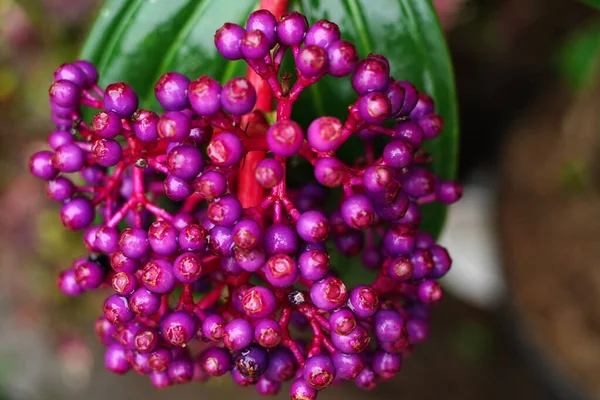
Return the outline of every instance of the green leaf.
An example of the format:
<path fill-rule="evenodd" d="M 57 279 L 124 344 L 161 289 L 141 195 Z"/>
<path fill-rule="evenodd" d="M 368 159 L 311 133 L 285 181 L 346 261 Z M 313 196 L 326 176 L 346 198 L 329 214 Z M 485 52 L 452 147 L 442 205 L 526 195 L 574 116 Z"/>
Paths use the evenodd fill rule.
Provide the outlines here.
<path fill-rule="evenodd" d="M 579 0 L 582 2 L 598 9 L 600 9 L 600 0 Z"/>
<path fill-rule="evenodd" d="M 595 75 L 600 57 L 600 23 L 593 24 L 573 32 L 559 49 L 557 60 L 558 68 L 560 74 L 570 88 L 577 90 L 585 89 L 592 81 Z"/>
<path fill-rule="evenodd" d="M 163 72 L 172 70 L 182 73 L 193 79 L 202 75 L 209 75 L 223 82 L 234 76 L 240 76 L 246 73 L 245 63 L 239 61 L 231 62 L 224 59 L 215 51 L 213 40 L 214 32 L 225 22 L 243 23 L 249 13 L 257 7 L 258 0 L 107 0 L 83 48 L 82 57 L 98 64 L 102 85 L 117 81 L 124 81 L 132 85 L 140 95 L 140 107 L 159 110 L 153 95 L 153 85 Z M 353 41 L 362 56 L 372 53 L 380 53 L 389 58 L 393 77 L 410 81 L 433 97 L 446 125 L 442 136 L 427 145 L 434 157 L 433 170 L 444 179 L 454 178 L 456 171 L 458 125 L 453 73 L 445 41 L 434 10 L 429 0 L 379 0 L 376 4 L 369 0 L 290 0 L 290 9 L 298 9 L 306 15 L 311 23 L 324 18 L 339 24 L 344 38 Z M 347 79 L 342 81 L 327 77 L 304 93 L 295 109 L 294 117 L 305 124 L 318 115 L 333 115 L 343 118 L 347 108 L 356 98 Z M 427 206 L 424 215 L 424 229 L 435 234 L 441 230 L 445 216 L 445 207 L 438 205 Z"/>

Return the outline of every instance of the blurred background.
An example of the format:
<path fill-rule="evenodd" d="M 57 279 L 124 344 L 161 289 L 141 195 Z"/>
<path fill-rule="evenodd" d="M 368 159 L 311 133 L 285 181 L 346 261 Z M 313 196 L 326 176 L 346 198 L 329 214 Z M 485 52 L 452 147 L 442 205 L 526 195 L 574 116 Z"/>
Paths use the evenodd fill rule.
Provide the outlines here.
<path fill-rule="evenodd" d="M 600 399 L 600 173 L 599 88 L 600 13 L 573 0 L 435 0 L 436 6 L 446 31 L 455 66 L 459 98 L 461 129 L 460 179 L 466 187 L 464 200 L 452 208 L 442 240 L 454 257 L 454 268 L 444 282 L 448 296 L 434 312 L 431 338 L 406 360 L 401 375 L 368 394 L 348 385 L 326 391 L 319 398 L 436 399 Z M 89 294 L 74 301 L 61 295 L 55 285 L 56 274 L 76 255 L 84 254 L 78 236 L 61 228 L 56 207 L 44 198 L 43 188 L 26 170 L 28 155 L 45 146 L 45 137 L 51 129 L 46 93 L 57 65 L 74 59 L 101 0 L 0 0 L 0 277 L 0 400 L 141 398 L 150 400 L 174 396 L 184 399 L 205 395 L 211 398 L 256 397 L 253 390 L 237 388 L 225 380 L 155 391 L 147 380 L 130 373 L 126 378 L 114 376 L 104 370 L 101 349 L 93 333 L 93 321 L 99 312 L 102 294 Z"/>

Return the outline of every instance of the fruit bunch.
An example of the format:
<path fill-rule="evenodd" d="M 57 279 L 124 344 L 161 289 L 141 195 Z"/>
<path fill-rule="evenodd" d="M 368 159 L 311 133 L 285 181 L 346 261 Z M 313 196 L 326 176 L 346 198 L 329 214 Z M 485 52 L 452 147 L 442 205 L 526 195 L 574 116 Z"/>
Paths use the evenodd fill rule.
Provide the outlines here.
<path fill-rule="evenodd" d="M 440 180 L 425 167 L 431 159 L 421 144 L 440 135 L 444 126 L 431 98 L 408 82 L 392 79 L 387 59 L 377 54 L 361 59 L 352 43 L 341 39 L 338 25 L 324 19 L 310 26 L 304 16 L 294 11 L 277 18 L 268 10 L 253 11 L 244 27 L 226 22 L 215 34 L 215 46 L 226 59 L 247 61 L 251 78 L 235 77 L 223 85 L 206 75 L 192 81 L 175 71 L 164 74 L 154 86 L 156 98 L 165 111 L 160 114 L 139 108 L 135 89 L 120 81 L 99 89 L 97 69 L 85 60 L 59 66 L 48 94 L 56 129 L 47 139 L 52 150 L 35 153 L 29 162 L 32 174 L 46 181 L 47 197 L 61 203 L 60 219 L 67 229 L 80 230 L 89 253 L 60 274 L 58 285 L 66 295 L 75 296 L 100 287 L 112 290 L 95 325 L 98 336 L 106 347 L 105 365 L 119 375 L 131 369 L 149 376 L 153 385 L 159 388 L 229 373 L 238 385 L 255 385 L 259 394 L 276 394 L 284 381 L 293 380 L 290 391 L 292 399 L 315 399 L 318 391 L 343 380 L 353 380 L 359 388 L 368 389 L 393 376 L 401 369 L 402 357 L 428 336 L 429 309 L 443 297 L 437 280 L 449 270 L 452 259 L 430 234 L 419 231 L 421 204 L 438 201 L 448 205 L 459 199 L 462 190 L 456 183 Z M 357 96 L 344 121 L 323 115 L 304 127 L 291 118 L 293 107 L 302 91 L 326 75 L 349 78 Z M 349 266 L 329 264 L 332 251 L 361 258 L 365 268 L 378 271 L 375 281 L 350 289 L 342 279 Z M 351 139 L 361 141 L 365 153 L 348 164 L 335 155 Z M 287 187 L 288 178 L 304 163 L 312 172 L 299 187 Z M 285 52 L 292 52 L 296 75 L 280 71 Z M 82 120 L 83 110 L 98 109 L 89 124 Z M 276 112 L 268 113 L 272 99 L 276 101 Z"/>

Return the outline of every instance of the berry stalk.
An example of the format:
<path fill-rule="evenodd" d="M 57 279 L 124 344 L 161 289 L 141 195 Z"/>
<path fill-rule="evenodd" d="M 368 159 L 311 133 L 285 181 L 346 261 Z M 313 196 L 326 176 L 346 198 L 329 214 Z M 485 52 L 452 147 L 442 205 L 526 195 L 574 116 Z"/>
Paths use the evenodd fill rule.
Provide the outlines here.
<path fill-rule="evenodd" d="M 264 195 L 264 188 L 257 183 L 254 177 L 258 163 L 266 157 L 267 151 L 249 151 L 244 158 L 239 169 L 238 192 L 238 197 L 241 203 L 244 208 L 254 207 L 260 204 Z M 253 68 L 249 66 L 247 73 L 247 78 L 251 84 L 255 87 L 257 94 L 257 98 L 255 109 L 264 113 L 273 111 L 273 103 L 274 97 L 269 83 L 256 73 Z M 261 0 L 259 9 L 270 11 L 278 20 L 285 11 L 286 12 L 288 0 Z M 247 126 L 248 137 L 264 138 L 268 127 L 256 122 L 254 118 L 245 118 L 244 122 Z"/>

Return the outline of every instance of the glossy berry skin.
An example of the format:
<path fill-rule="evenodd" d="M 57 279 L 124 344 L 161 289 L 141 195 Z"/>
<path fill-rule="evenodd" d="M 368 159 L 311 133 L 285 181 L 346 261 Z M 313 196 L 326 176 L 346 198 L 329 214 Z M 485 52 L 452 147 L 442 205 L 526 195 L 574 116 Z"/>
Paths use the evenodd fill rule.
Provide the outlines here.
<path fill-rule="evenodd" d="M 58 147 L 52 157 L 52 165 L 61 172 L 70 173 L 79 171 L 85 166 L 85 155 L 79 146 L 73 143 L 67 143 Z"/>
<path fill-rule="evenodd" d="M 296 66 L 301 74 L 306 77 L 314 77 L 324 73 L 327 71 L 328 63 L 328 57 L 326 51 L 321 47 L 314 45 L 307 45 L 300 50 L 295 58 Z"/>
<path fill-rule="evenodd" d="M 149 261 L 143 268 L 141 276 L 142 284 L 150 291 L 154 293 L 161 294 L 168 293 L 176 286 L 177 279 L 173 271 L 173 266 L 169 261 L 162 259 L 155 259 Z"/>
<path fill-rule="evenodd" d="M 318 151 L 325 152 L 336 150 L 343 142 L 342 122 L 338 119 L 333 117 L 320 117 L 311 122 L 307 131 L 308 142 L 311 146 L 313 148 Z"/>
<path fill-rule="evenodd" d="M 45 181 L 47 197 L 60 203 L 62 223 L 69 229 L 80 230 L 87 255 L 77 259 L 59 274 L 58 289 L 73 297 L 97 288 L 109 289 L 94 330 L 106 349 L 106 367 L 119 375 L 131 369 L 159 388 L 225 375 L 239 386 L 254 386 L 260 395 L 275 395 L 288 380 L 292 400 L 315 399 L 319 391 L 352 379 L 359 388 L 369 390 L 400 372 L 402 359 L 428 337 L 432 309 L 444 296 L 438 280 L 451 269 L 451 255 L 423 230 L 421 206 L 430 203 L 452 204 L 461 198 L 462 187 L 437 175 L 427 143 L 442 134 L 444 125 L 432 98 L 408 82 L 390 77 L 391 64 L 383 55 L 369 54 L 361 60 L 354 44 L 343 39 L 337 24 L 323 19 L 309 26 L 307 18 L 297 12 L 286 13 L 267 1 L 241 25 L 226 23 L 214 34 L 215 45 L 223 57 L 248 65 L 246 77 L 230 77 L 222 84 L 208 75 L 189 78 L 175 71 L 164 73 L 155 84 L 153 93 L 162 111 L 138 110 L 138 96 L 128 83 L 118 82 L 99 88 L 98 70 L 89 62 L 81 60 L 59 66 L 49 91 L 49 108 L 55 129 L 46 139 L 50 149 L 31 156 L 29 167 L 33 175 Z M 321 115 L 301 126 L 295 118 L 306 113 L 295 102 L 327 73 L 330 88 L 345 90 L 333 80 L 347 75 L 356 94 L 354 100 L 343 106 L 347 115 Z M 353 257 L 374 274 L 371 285 L 345 286 L 346 269 L 339 257 Z M 292 62 L 296 75 L 289 75 L 281 65 L 284 59 Z M 91 120 L 86 119 L 87 108 L 95 108 Z M 144 103 L 157 104 L 145 94 Z"/>
<path fill-rule="evenodd" d="M 50 180 L 56 177 L 59 171 L 54 167 L 52 163 L 53 153 L 49 151 L 42 151 L 34 154 L 31 158 L 29 162 L 29 168 L 32 174 L 38 178 L 44 180 Z"/>
<path fill-rule="evenodd" d="M 302 128 L 295 122 L 291 120 L 286 120 L 282 121 L 278 121 L 270 127 L 266 135 L 266 140 L 270 150 L 276 155 L 282 157 L 290 157 L 296 154 L 301 148 L 303 141 L 303 135 Z"/>
<path fill-rule="evenodd" d="M 242 38 L 245 32 L 246 32 L 244 28 L 236 24 L 230 23 L 226 23 L 221 28 L 216 31 L 214 39 L 216 47 L 223 57 L 230 60 L 237 60 L 242 58 L 241 45 Z"/>
<path fill-rule="evenodd" d="M 258 183 L 263 187 L 269 189 L 277 185 L 282 179 L 284 172 L 281 163 L 274 159 L 270 158 L 265 158 L 258 163 L 255 173 L 255 177 Z"/>
<path fill-rule="evenodd" d="M 279 20 L 277 27 L 277 35 L 280 42 L 289 46 L 299 45 L 303 41 L 308 28 L 308 23 L 306 17 L 297 12 L 291 12 L 283 15 Z"/>
<path fill-rule="evenodd" d="M 306 360 L 303 371 L 303 378 L 313 389 L 322 390 L 331 384 L 335 376 L 335 367 L 331 358 L 325 355 L 318 355 L 310 357 Z"/>
<path fill-rule="evenodd" d="M 169 152 L 167 160 L 167 165 L 171 174 L 183 180 L 192 180 L 201 172 L 204 166 L 204 160 L 201 151 L 195 147 L 188 145 L 178 145 Z"/>
<path fill-rule="evenodd" d="M 126 298 L 116 294 L 111 296 L 105 301 L 103 308 L 105 317 L 110 323 L 115 325 L 124 323 L 129 321 L 133 319 L 134 315 L 129 308 L 128 303 Z"/>
<path fill-rule="evenodd" d="M 237 318 L 226 324 L 223 330 L 223 343 L 229 350 L 238 351 L 246 347 L 252 342 L 253 336 L 253 329 L 251 324 L 246 320 Z"/>
<path fill-rule="evenodd" d="M 379 305 L 379 297 L 376 291 L 371 286 L 359 286 L 351 290 L 349 297 L 349 307 L 361 318 L 367 318 L 372 316 L 378 311 Z"/>
<path fill-rule="evenodd" d="M 172 111 L 177 111 L 187 107 L 189 103 L 187 96 L 187 92 L 190 82 L 186 76 L 176 72 L 167 72 L 158 80 L 154 87 L 155 95 L 158 101 L 165 110 Z"/>
<path fill-rule="evenodd" d="M 243 145 L 239 138 L 233 134 L 228 132 L 224 132 L 213 138 L 209 144 L 207 150 L 208 156 L 215 165 L 226 167 L 237 164 L 241 160 L 243 153 Z"/>
<path fill-rule="evenodd" d="M 247 378 L 259 378 L 265 371 L 269 364 L 269 356 L 266 350 L 259 345 L 253 344 L 237 353 L 234 357 L 234 365 L 241 375 Z"/>
<path fill-rule="evenodd" d="M 113 139 L 121 133 L 122 125 L 121 119 L 116 113 L 109 111 L 101 111 L 93 117 L 92 123 L 92 127 L 95 133 L 103 138 L 108 139 Z"/>
<path fill-rule="evenodd" d="M 293 382 L 290 388 L 290 398 L 293 400 L 316 400 L 317 396 L 317 390 L 308 384 L 303 378 L 299 378 Z"/>
<path fill-rule="evenodd" d="M 124 348 L 120 345 L 115 343 L 109 345 L 105 351 L 105 367 L 112 372 L 118 374 L 124 374 L 130 369 L 130 365 L 126 357 L 126 352 Z"/>
<path fill-rule="evenodd" d="M 265 318 L 274 312 L 276 307 L 276 300 L 271 290 L 265 287 L 259 286 L 255 286 L 255 287 L 248 289 L 241 298 L 241 302 L 242 308 L 248 317 L 255 319 Z"/>
<path fill-rule="evenodd" d="M 94 214 L 94 210 L 92 204 L 88 199 L 82 197 L 78 197 L 70 200 L 63 205 L 60 212 L 61 221 L 65 227 L 71 230 L 78 230 L 86 228 L 93 222 Z"/>
<path fill-rule="evenodd" d="M 188 99 L 192 108 L 198 115 L 205 116 L 211 116 L 217 113 L 221 106 L 220 99 L 221 89 L 221 85 L 215 80 L 206 76 L 203 76 L 191 82 L 188 91 Z"/>
<path fill-rule="evenodd" d="M 276 31 L 277 25 L 277 21 L 274 15 L 268 10 L 264 9 L 260 9 L 255 11 L 251 13 L 247 20 L 246 25 L 246 31 L 253 31 L 257 30 L 262 32 L 266 38 L 269 44 L 269 48 L 275 45 L 277 41 L 277 36 Z"/>
<path fill-rule="evenodd" d="M 313 283 L 310 289 L 310 297 L 314 305 L 323 310 L 333 310 L 345 303 L 348 297 L 347 289 L 344 283 L 338 278 L 332 277 L 328 277 Z"/>
<path fill-rule="evenodd" d="M 234 78 L 230 80 L 223 86 L 220 98 L 223 109 L 233 115 L 243 115 L 251 111 L 254 107 L 257 98 L 256 91 L 250 82 L 244 78 Z"/>
<path fill-rule="evenodd" d="M 107 86 L 104 95 L 104 104 L 106 109 L 114 112 L 122 118 L 128 118 L 137 110 L 138 102 L 138 97 L 134 90 L 130 86 L 123 82 L 118 82 Z"/>
<path fill-rule="evenodd" d="M 139 228 L 126 228 L 121 234 L 119 241 L 120 250 L 123 252 L 125 256 L 135 259 L 140 259 L 148 253 L 150 247 L 148 241 L 148 237 L 147 232 Z"/>
<path fill-rule="evenodd" d="M 174 346 L 182 346 L 189 342 L 194 336 L 196 329 L 197 322 L 195 318 L 186 312 L 180 311 L 176 311 L 164 316 L 160 323 L 161 336 L 169 343 Z"/>
<path fill-rule="evenodd" d="M 257 343 L 263 347 L 268 348 L 272 348 L 277 346 L 280 342 L 282 338 L 282 333 L 280 325 L 276 321 L 272 319 L 262 319 L 255 325 L 254 334 L 254 339 Z"/>
<path fill-rule="evenodd" d="M 212 376 L 219 376 L 223 375 L 231 369 L 233 365 L 232 359 L 229 350 L 219 347 L 212 347 L 203 352 L 200 357 L 200 363 L 205 372 Z"/>

